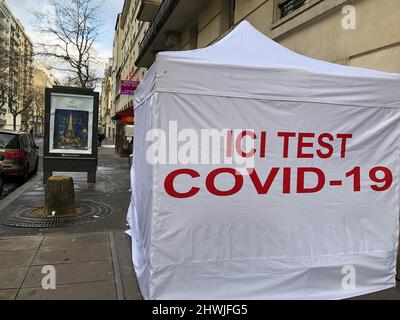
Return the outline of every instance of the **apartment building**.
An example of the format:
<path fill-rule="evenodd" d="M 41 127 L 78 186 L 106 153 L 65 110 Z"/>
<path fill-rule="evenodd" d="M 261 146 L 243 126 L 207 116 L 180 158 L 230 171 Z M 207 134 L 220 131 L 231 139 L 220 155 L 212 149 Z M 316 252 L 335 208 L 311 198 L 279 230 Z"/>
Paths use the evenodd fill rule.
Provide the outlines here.
<path fill-rule="evenodd" d="M 99 113 L 99 122 L 100 130 L 105 134 L 108 141 L 115 144 L 115 125 L 111 118 L 111 114 L 115 115 L 115 106 L 113 103 L 113 82 L 112 73 L 113 61 L 111 57 L 106 66 L 101 86 L 102 86 L 101 95 L 101 101 Z"/>
<path fill-rule="evenodd" d="M 32 43 L 26 34 L 23 27 L 17 18 L 13 14 L 5 0 L 0 0 L 0 50 L 8 53 L 8 63 L 7 74 L 2 76 L 2 81 L 6 81 L 12 89 L 10 91 L 15 97 L 13 108 L 15 115 L 20 110 L 25 109 L 24 104 L 26 106 L 32 87 L 33 58 L 32 60 L 33 50 Z M 11 111 L 7 106 L 3 106 L 0 111 L 0 127 L 9 130 L 14 130 L 14 117 Z M 29 118 L 29 112 L 25 111 L 16 117 L 16 129 L 27 129 Z"/>
<path fill-rule="evenodd" d="M 51 88 L 55 85 L 59 85 L 58 81 L 52 73 L 42 63 L 38 61 L 33 61 L 33 96 L 32 107 L 30 111 L 29 125 L 33 130 L 35 136 L 43 136 L 44 130 L 45 101 L 45 88 Z"/>
<path fill-rule="evenodd" d="M 396 0 L 242 0 L 179 0 L 149 1 L 142 0 L 142 6 L 147 7 L 147 16 L 137 16 L 141 21 L 152 21 L 139 47 L 139 55 L 135 62 L 138 67 L 148 67 L 153 63 L 157 52 L 168 50 L 182 50 L 206 47 L 218 40 L 243 20 L 247 20 L 264 34 L 292 50 L 310 57 L 347 65 L 392 72 L 400 72 L 400 34 L 397 29 L 400 22 L 400 1 Z"/>
<path fill-rule="evenodd" d="M 147 31 L 149 23 L 147 22 L 139 21 L 138 17 L 142 10 L 142 1 L 138 0 L 125 0 L 122 12 L 117 17 L 113 47 L 112 80 L 112 100 L 114 105 L 111 114 L 112 119 L 115 123 L 115 138 L 116 152 L 122 156 L 127 156 L 132 153 L 133 139 L 133 92 L 124 90 L 123 86 L 127 83 L 136 83 L 140 81 L 144 75 L 146 68 L 138 67 L 134 64 L 139 54 L 139 45 L 144 35 Z"/>

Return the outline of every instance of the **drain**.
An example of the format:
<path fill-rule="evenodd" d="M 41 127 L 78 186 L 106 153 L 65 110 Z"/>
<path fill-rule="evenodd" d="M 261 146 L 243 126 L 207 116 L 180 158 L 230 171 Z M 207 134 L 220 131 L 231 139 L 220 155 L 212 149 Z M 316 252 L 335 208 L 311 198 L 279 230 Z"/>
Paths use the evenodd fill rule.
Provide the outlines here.
<path fill-rule="evenodd" d="M 80 201 L 75 203 L 76 210 L 76 214 L 68 216 L 53 216 L 55 217 L 47 216 L 39 216 L 34 213 L 38 210 L 38 208 L 28 207 L 21 208 L 10 218 L 3 225 L 14 227 L 33 228 L 46 228 L 63 227 L 86 224 L 98 221 L 110 217 L 112 213 L 112 209 L 108 206 L 102 203 L 88 200 L 86 201 Z"/>

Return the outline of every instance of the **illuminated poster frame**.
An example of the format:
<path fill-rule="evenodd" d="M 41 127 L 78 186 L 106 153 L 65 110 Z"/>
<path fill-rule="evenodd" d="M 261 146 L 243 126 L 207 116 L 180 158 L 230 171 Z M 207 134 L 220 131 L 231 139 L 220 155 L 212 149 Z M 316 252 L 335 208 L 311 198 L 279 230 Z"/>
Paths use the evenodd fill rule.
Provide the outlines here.
<path fill-rule="evenodd" d="M 56 86 L 52 88 L 46 88 L 45 93 L 45 127 L 43 161 L 43 182 L 47 184 L 47 179 L 55 172 L 88 172 L 88 183 L 95 183 L 96 177 L 98 158 L 98 122 L 99 94 L 92 89 L 88 88 L 83 88 Z"/>

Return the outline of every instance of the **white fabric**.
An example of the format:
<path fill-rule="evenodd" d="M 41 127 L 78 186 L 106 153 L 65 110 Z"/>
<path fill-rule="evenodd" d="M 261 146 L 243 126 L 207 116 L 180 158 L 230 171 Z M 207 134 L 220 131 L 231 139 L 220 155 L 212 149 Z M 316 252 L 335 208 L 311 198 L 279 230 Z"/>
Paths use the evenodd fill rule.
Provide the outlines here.
<path fill-rule="evenodd" d="M 132 236 L 133 262 L 143 296 L 147 299 L 339 299 L 376 291 L 395 286 L 398 228 L 398 184 L 400 100 L 400 75 L 341 66 L 315 60 L 293 53 L 259 33 L 248 22 L 243 22 L 224 39 L 207 48 L 190 51 L 161 53 L 135 93 L 135 154 L 132 170 L 132 202 L 128 213 Z M 179 130 L 190 128 L 199 133 L 203 128 L 227 129 L 250 129 L 257 133 L 264 131 L 268 133 L 267 158 L 255 157 L 255 167 L 263 183 L 271 167 L 292 167 L 291 194 L 282 194 L 282 178 L 280 170 L 267 195 L 258 195 L 249 176 L 244 176 L 243 189 L 230 197 L 220 197 L 210 194 L 205 187 L 206 176 L 213 170 L 227 165 L 148 164 L 146 152 L 152 143 L 146 140 L 147 131 L 156 128 L 168 131 L 170 121 L 176 121 Z M 334 141 L 335 153 L 330 159 L 297 159 L 295 144 L 290 144 L 289 158 L 282 157 L 282 141 L 276 134 L 283 131 L 321 133 L 352 133 L 345 158 L 338 156 L 341 147 Z M 319 193 L 296 194 L 297 167 L 318 167 L 325 173 L 328 183 Z M 181 177 L 176 179 L 176 189 L 187 190 L 194 186 L 202 189 L 194 197 L 183 199 L 172 198 L 164 189 L 165 178 L 171 171 L 188 167 L 199 172 L 199 178 Z M 382 192 L 372 191 L 369 170 L 381 165 L 391 170 L 394 178 L 390 188 Z M 351 265 L 356 272 L 355 287 L 343 288 L 343 269 Z M 357 166 L 361 167 L 361 192 L 354 192 L 352 178 L 344 175 Z M 232 185 L 232 176 L 218 176 L 216 185 L 226 190 Z M 343 186 L 329 186 L 329 179 L 343 180 Z"/>

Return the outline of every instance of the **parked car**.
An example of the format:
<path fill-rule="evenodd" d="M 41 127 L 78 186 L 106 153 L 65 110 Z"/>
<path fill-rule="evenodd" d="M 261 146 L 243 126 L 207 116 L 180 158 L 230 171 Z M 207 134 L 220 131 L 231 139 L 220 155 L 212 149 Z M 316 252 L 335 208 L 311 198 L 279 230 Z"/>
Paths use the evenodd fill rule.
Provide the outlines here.
<path fill-rule="evenodd" d="M 36 173 L 38 169 L 39 157 L 38 147 L 35 143 L 31 135 L 25 132 L 0 131 L 0 163 L 5 176 L 15 176 L 22 182 L 26 182 L 28 179 L 30 174 Z"/>

